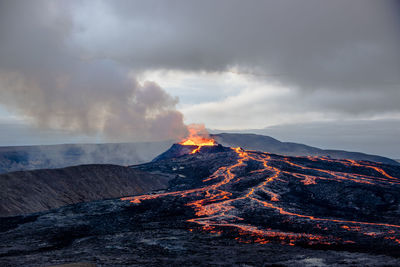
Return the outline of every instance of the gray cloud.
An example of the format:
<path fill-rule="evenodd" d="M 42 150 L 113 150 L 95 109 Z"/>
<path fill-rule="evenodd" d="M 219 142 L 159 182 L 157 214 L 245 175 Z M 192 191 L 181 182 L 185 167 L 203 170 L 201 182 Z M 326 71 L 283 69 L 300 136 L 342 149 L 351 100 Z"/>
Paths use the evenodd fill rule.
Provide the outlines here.
<path fill-rule="evenodd" d="M 37 126 L 41 127 L 65 129 L 87 134 L 101 134 L 109 139 L 121 141 L 144 140 L 159 140 L 183 137 L 186 132 L 182 114 L 175 109 L 177 99 L 170 96 L 155 83 L 147 82 L 140 84 L 130 74 L 130 69 L 110 60 L 102 59 L 85 59 L 80 47 L 76 45 L 71 37 L 74 26 L 72 13 L 74 6 L 69 2 L 39 1 L 1 1 L 0 34 L 1 38 L 0 59 L 0 103 L 32 120 Z"/>
<path fill-rule="evenodd" d="M 181 135 L 184 130 L 181 114 L 175 110 L 176 99 L 170 96 L 154 83 L 139 84 L 132 74 L 155 69 L 170 69 L 188 71 L 222 72 L 234 68 L 267 82 L 277 82 L 295 92 L 291 97 L 280 99 L 281 106 L 288 106 L 286 113 L 310 112 L 350 114 L 361 117 L 400 112 L 400 55 L 399 51 L 400 39 L 399 3 L 394 0 L 342 0 L 328 1 L 312 0 L 248 1 L 232 0 L 210 1 L 158 0 L 138 1 L 43 1 L 0 1 L 0 103 L 33 119 L 39 125 L 72 129 L 90 133 L 102 132 L 115 139 L 144 138 L 157 139 Z M 264 106 L 261 102 L 250 108 L 262 111 Z M 279 106 L 274 110 L 279 113 Z"/>
<path fill-rule="evenodd" d="M 395 1 L 354 0 L 323 1 L 313 0 L 294 1 L 290 0 L 276 1 L 228 1 L 115 1 L 105 2 L 113 9 L 117 24 L 121 22 L 121 31 L 113 35 L 116 39 L 98 38 L 99 50 L 97 54 L 117 59 L 135 68 L 170 68 L 215 71 L 225 70 L 231 66 L 272 75 L 283 83 L 303 89 L 352 89 L 397 91 L 399 87 L 400 61 L 399 47 L 400 43 L 399 4 Z M 92 29 L 88 26 L 86 30 L 90 34 Z"/>

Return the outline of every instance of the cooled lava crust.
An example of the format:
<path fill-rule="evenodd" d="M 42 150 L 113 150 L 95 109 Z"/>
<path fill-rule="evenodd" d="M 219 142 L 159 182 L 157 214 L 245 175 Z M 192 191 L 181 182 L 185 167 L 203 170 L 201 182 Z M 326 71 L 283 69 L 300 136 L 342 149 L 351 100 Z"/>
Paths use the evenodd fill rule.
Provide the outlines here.
<path fill-rule="evenodd" d="M 156 191 L 149 194 L 77 204 L 26 216 L 0 218 L 0 262 L 2 266 L 33 266 L 82 261 L 96 263 L 100 266 L 145 265 L 155 266 L 166 265 L 220 265 L 293 266 L 328 265 L 369 266 L 400 265 L 400 167 L 370 162 L 313 157 L 290 157 L 220 146 L 205 146 L 192 154 L 197 147 L 176 145 L 152 162 L 131 167 L 144 171 L 170 177 L 168 189 Z"/>
<path fill-rule="evenodd" d="M 153 201 L 179 201 L 193 210 L 193 215 L 186 219 L 190 231 L 202 229 L 207 232 L 220 235 L 228 235 L 240 242 L 255 242 L 265 244 L 271 242 L 278 242 L 284 245 L 381 252 L 394 255 L 400 254 L 400 167 L 364 161 L 338 160 L 321 157 L 288 157 L 254 151 L 246 151 L 240 148 L 227 148 L 220 145 L 203 148 L 195 154 L 188 154 L 188 147 L 176 144 L 153 162 L 135 167 L 149 172 L 167 173 L 177 175 L 170 182 L 168 192 L 123 198 L 136 206 Z"/>

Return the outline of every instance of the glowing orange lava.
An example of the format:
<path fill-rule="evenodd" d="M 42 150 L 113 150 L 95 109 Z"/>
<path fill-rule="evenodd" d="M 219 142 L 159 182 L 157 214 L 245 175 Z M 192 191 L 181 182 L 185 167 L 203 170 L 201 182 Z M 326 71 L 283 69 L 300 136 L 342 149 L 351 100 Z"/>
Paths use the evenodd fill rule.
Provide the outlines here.
<path fill-rule="evenodd" d="M 189 135 L 189 137 L 188 137 L 179 143 L 179 144 L 189 146 L 197 146 L 197 148 L 192 151 L 191 154 L 193 154 L 199 151 L 204 146 L 215 146 L 216 144 L 215 140 L 209 137 L 208 133 L 207 132 L 203 126 L 193 125 L 192 125 L 188 127 Z"/>
<path fill-rule="evenodd" d="M 264 244 L 273 241 L 289 245 L 294 245 L 301 242 L 306 242 L 310 244 L 323 244 L 328 245 L 336 243 L 351 244 L 355 241 L 337 238 L 331 235 L 332 229 L 362 234 L 371 238 L 383 238 L 396 244 L 400 244 L 400 224 L 392 224 L 381 222 L 358 221 L 326 217 L 319 217 L 309 214 L 297 213 L 296 210 L 286 209 L 281 204 L 281 192 L 275 188 L 285 188 L 276 184 L 287 183 L 292 179 L 297 179 L 306 186 L 314 186 L 323 180 L 330 180 L 338 183 L 347 182 L 374 185 L 400 185 L 400 178 L 392 176 L 375 163 L 350 160 L 334 160 L 322 157 L 304 158 L 304 163 L 293 162 L 295 158 L 276 156 L 267 153 L 245 150 L 239 148 L 232 148 L 230 156 L 235 155 L 236 162 L 230 165 L 222 166 L 209 176 L 203 179 L 204 183 L 213 182 L 202 187 L 186 190 L 169 192 L 151 195 L 144 195 L 122 198 L 138 204 L 145 200 L 168 196 L 175 196 L 184 198 L 191 197 L 191 199 L 186 205 L 193 208 L 196 216 L 186 221 L 198 224 L 203 230 L 213 233 L 220 234 L 225 229 L 235 234 L 238 241 L 243 242 L 255 242 Z M 273 211 L 285 217 L 285 221 L 300 221 L 305 224 L 312 222 L 319 230 L 318 234 L 292 232 L 269 228 L 262 228 L 245 223 L 244 219 L 234 205 L 242 205 L 257 206 L 260 211 L 269 212 Z M 259 164 L 260 168 L 251 172 L 255 175 L 260 175 L 263 179 L 259 184 L 250 187 L 241 194 L 231 192 L 232 185 L 245 178 L 242 173 L 248 162 L 255 162 Z M 328 162 L 332 164 L 339 164 L 343 167 L 351 167 L 369 171 L 368 174 L 341 172 L 341 169 L 335 170 L 318 169 L 312 165 L 308 165 L 306 160 L 314 162 Z M 202 146 L 215 146 L 215 140 L 193 135 L 181 142 L 181 145 L 198 146 L 191 153 L 198 152 Z M 274 167 L 274 163 L 286 167 L 282 169 Z M 371 172 L 376 172 L 376 176 L 367 175 Z M 311 174 L 303 174 L 305 169 Z M 324 222 L 324 227 L 319 226 Z"/>

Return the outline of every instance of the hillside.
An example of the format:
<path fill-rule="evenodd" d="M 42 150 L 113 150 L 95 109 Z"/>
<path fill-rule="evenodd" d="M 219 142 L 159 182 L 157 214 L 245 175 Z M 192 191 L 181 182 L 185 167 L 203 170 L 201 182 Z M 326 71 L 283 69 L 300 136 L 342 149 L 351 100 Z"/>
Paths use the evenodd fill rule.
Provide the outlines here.
<path fill-rule="evenodd" d="M 153 175 L 142 171 L 120 166 L 112 165 L 83 165 L 59 169 L 45 169 L 41 170 L 13 172 L 0 175 L 0 216 L 8 216 L 36 212 L 76 203 L 118 197 L 135 194 L 141 194 L 153 190 L 167 187 L 168 179 L 164 176 Z"/>

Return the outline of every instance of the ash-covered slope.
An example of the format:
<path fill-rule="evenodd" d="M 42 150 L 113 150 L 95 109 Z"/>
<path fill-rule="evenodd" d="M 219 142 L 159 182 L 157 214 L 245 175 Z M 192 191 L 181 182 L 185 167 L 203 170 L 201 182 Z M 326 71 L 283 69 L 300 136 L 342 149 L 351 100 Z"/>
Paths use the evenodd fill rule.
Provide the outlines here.
<path fill-rule="evenodd" d="M 274 138 L 268 136 L 253 134 L 220 133 L 211 136 L 217 140 L 217 142 L 223 145 L 235 147 L 241 147 L 245 149 L 261 151 L 277 154 L 292 156 L 327 156 L 332 158 L 341 159 L 364 160 L 384 163 L 389 164 L 400 165 L 398 161 L 385 157 L 357 152 L 352 152 L 340 150 L 332 150 L 322 149 L 302 144 L 287 142 L 282 142 Z"/>
<path fill-rule="evenodd" d="M 134 169 L 174 177 L 165 191 L 119 199 L 77 204 L 38 214 L 0 219 L 0 264 L 14 266 L 30 266 L 71 262 L 92 262 L 105 266 L 180 265 L 184 266 L 203 265 L 241 266 L 246 265 L 260 266 L 271 264 L 282 266 L 400 266 L 400 254 L 400 167 L 364 161 L 334 160 L 328 158 L 279 156 L 274 154 L 225 148 L 221 152 L 212 147 L 203 147 L 200 152 L 172 157 L 166 156 L 150 163 L 134 166 Z M 174 150 L 187 148 L 176 144 Z"/>
<path fill-rule="evenodd" d="M 167 187 L 168 177 L 154 175 L 126 167 L 114 165 L 83 165 L 59 169 L 48 169 L 29 171 L 12 172 L 0 175 L 0 216 L 8 216 L 29 213 L 46 210 L 70 204 L 110 198 L 120 197 L 135 194 L 141 194 L 153 190 Z"/>

